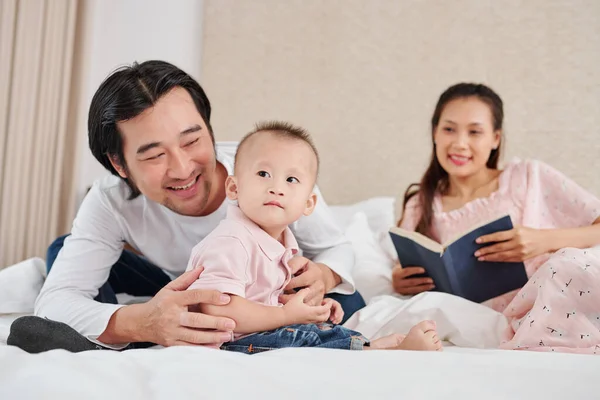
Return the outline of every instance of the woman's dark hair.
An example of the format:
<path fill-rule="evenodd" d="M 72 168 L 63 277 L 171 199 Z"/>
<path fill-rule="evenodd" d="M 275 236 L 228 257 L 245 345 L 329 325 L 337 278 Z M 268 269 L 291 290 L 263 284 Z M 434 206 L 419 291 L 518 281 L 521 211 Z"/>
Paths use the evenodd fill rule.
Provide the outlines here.
<path fill-rule="evenodd" d="M 429 236 L 433 217 L 433 206 L 434 196 L 438 190 L 441 194 L 446 194 L 449 184 L 448 174 L 441 166 L 436 156 L 435 143 L 433 145 L 430 163 L 419 184 L 411 184 L 407 189 L 404 195 L 403 210 L 405 210 L 408 202 L 414 195 L 419 195 L 419 206 L 422 211 L 420 219 L 415 230 L 420 233 Z M 431 120 L 431 132 L 433 144 L 433 135 L 438 125 L 442 113 L 446 105 L 450 102 L 457 99 L 475 97 L 488 105 L 492 114 L 494 131 L 501 131 L 504 117 L 502 100 L 492 89 L 482 84 L 460 83 L 449 88 L 440 96 Z M 493 149 L 486 164 L 488 168 L 497 169 L 501 153 L 501 145 L 497 149 Z"/>
<path fill-rule="evenodd" d="M 107 169 L 113 174 L 119 176 L 110 161 L 111 158 L 126 170 L 127 166 L 124 158 L 122 137 L 117 128 L 117 123 L 134 118 L 149 108 L 155 105 L 160 98 L 175 87 L 182 87 L 189 93 L 199 113 L 203 119 L 210 133 L 213 144 L 215 143 L 210 121 L 211 108 L 210 103 L 203 89 L 190 75 L 168 62 L 152 60 L 117 69 L 104 80 L 92 98 L 88 118 L 89 147 L 95 158 Z M 130 180 L 125 179 L 131 190 L 130 200 L 137 197 L 140 193 L 136 186 Z"/>

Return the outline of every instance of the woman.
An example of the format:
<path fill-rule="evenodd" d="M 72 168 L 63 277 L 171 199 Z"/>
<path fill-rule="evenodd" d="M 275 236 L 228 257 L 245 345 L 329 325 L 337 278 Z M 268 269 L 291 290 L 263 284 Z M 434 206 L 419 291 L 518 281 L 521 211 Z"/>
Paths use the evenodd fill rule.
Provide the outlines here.
<path fill-rule="evenodd" d="M 508 317 L 511 327 L 501 348 L 600 353 L 600 251 L 589 248 L 600 244 L 600 201 L 567 177 L 542 162 L 513 160 L 504 170 L 498 169 L 502 142 L 503 102 L 493 90 L 483 85 L 461 83 L 449 88 L 441 95 L 432 118 L 432 132 L 433 150 L 430 164 L 419 185 L 411 185 L 406 192 L 403 215 L 398 225 L 404 229 L 415 230 L 437 241 L 442 242 L 484 221 L 509 213 L 516 228 L 479 238 L 479 243 L 489 244 L 474 254 L 482 261 L 524 261 L 530 281 L 519 291 L 512 292 L 484 303 Z M 415 294 L 434 288 L 431 278 L 413 277 L 424 271 L 418 266 L 398 266 L 392 272 L 394 290 L 401 294 Z"/>

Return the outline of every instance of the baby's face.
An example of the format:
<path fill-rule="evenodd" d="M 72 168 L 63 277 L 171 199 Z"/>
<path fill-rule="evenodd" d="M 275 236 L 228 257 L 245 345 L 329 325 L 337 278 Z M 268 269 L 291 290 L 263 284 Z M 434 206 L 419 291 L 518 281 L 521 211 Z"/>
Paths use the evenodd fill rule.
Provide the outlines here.
<path fill-rule="evenodd" d="M 306 143 L 299 140 L 284 138 L 279 138 L 268 132 L 262 132 L 252 137 L 244 146 L 242 152 L 238 157 L 235 176 L 230 180 L 233 184 L 228 184 L 227 192 L 229 197 L 238 200 L 239 207 L 245 215 L 264 229 L 286 226 L 296 221 L 303 215 L 311 214 L 315 204 L 315 196 L 313 192 L 317 171 L 317 159 L 310 146 Z"/>

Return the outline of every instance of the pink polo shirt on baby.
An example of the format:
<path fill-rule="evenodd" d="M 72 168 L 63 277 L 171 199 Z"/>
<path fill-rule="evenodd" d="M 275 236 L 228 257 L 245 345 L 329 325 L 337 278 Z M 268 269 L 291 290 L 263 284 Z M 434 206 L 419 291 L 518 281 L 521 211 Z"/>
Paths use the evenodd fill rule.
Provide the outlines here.
<path fill-rule="evenodd" d="M 189 289 L 212 289 L 242 297 L 265 305 L 279 306 L 278 299 L 291 278 L 291 270 L 287 262 L 298 252 L 298 245 L 290 229 L 284 230 L 284 240 L 285 246 L 268 234 L 243 214 L 239 207 L 232 205 L 227 209 L 227 217 L 203 240 L 193 248 L 187 268 L 189 270 L 202 265 L 204 270 L 197 281 L 191 285 Z"/>

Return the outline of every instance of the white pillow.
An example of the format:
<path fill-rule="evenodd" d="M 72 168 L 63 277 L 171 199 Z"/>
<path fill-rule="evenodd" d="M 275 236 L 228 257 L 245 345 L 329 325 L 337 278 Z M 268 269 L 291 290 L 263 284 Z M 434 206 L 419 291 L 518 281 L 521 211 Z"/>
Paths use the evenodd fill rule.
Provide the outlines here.
<path fill-rule="evenodd" d="M 0 271 L 0 314 L 21 314 L 33 313 L 34 309 L 35 301 L 40 291 L 45 279 L 46 273 L 45 261 L 40 258 L 32 258 L 6 268 Z"/>
<path fill-rule="evenodd" d="M 349 226 L 355 214 L 359 212 L 363 212 L 367 218 L 369 226 L 373 232 L 378 232 L 384 230 L 388 230 L 390 226 L 394 225 L 395 202 L 395 198 L 391 197 L 375 197 L 360 202 L 348 205 L 330 206 L 330 209 L 333 214 L 336 221 L 344 231 Z"/>
<path fill-rule="evenodd" d="M 357 289 L 361 294 L 367 303 L 374 297 L 386 294 L 393 294 L 391 279 L 391 273 L 394 262 L 383 250 L 376 240 L 375 236 L 369 225 L 367 217 L 364 212 L 357 212 L 352 218 L 345 232 L 346 236 L 353 246 L 355 254 L 355 266 L 353 272 L 353 278 Z"/>

